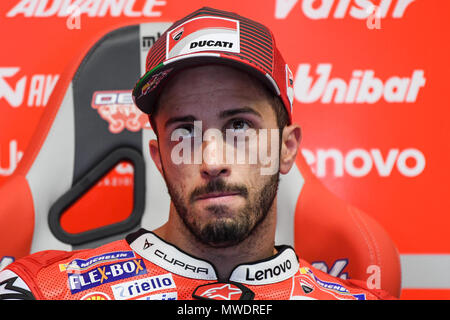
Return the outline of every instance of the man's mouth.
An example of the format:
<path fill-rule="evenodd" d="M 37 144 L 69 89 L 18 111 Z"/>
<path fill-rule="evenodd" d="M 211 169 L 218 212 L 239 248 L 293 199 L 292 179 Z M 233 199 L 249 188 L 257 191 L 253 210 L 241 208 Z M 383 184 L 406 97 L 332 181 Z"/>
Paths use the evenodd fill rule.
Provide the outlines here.
<path fill-rule="evenodd" d="M 223 180 L 219 179 L 210 181 L 207 185 L 200 187 L 194 189 L 189 198 L 190 202 L 193 203 L 197 201 L 204 204 L 218 204 L 216 205 L 225 204 L 229 204 L 233 203 L 241 198 L 248 198 L 248 191 L 246 187 L 242 185 L 232 184 L 226 184 Z"/>
<path fill-rule="evenodd" d="M 210 200 L 217 199 L 228 197 L 237 196 L 241 195 L 241 193 L 239 192 L 210 192 L 212 193 L 203 194 L 196 197 L 195 200 L 205 200 L 212 199 Z"/>

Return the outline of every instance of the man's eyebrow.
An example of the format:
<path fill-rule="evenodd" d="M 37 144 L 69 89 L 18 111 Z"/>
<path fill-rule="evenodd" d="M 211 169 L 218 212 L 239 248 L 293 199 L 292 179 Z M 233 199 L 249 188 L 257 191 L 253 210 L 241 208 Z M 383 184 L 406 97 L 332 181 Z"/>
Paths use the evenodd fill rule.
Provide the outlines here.
<path fill-rule="evenodd" d="M 165 128 L 166 128 L 170 125 L 177 122 L 193 122 L 197 120 L 194 116 L 190 115 L 185 115 L 187 116 L 172 117 L 168 119 L 165 123 Z"/>
<path fill-rule="evenodd" d="M 234 116 L 238 114 L 247 113 L 253 114 L 261 118 L 262 118 L 261 114 L 255 110 L 249 107 L 244 107 L 240 108 L 237 108 L 223 111 L 219 113 L 219 117 L 221 118 L 225 118 Z M 174 123 L 181 122 L 187 122 L 191 123 L 198 120 L 195 116 L 191 115 L 185 115 L 187 116 L 172 117 L 168 119 L 165 123 L 164 127 L 166 128 L 172 124 Z"/>
<path fill-rule="evenodd" d="M 219 117 L 224 118 L 235 116 L 235 115 L 243 113 L 248 113 L 253 114 L 261 118 L 262 118 L 261 114 L 255 110 L 249 107 L 241 107 L 243 108 L 239 108 L 222 111 L 219 115 Z"/>

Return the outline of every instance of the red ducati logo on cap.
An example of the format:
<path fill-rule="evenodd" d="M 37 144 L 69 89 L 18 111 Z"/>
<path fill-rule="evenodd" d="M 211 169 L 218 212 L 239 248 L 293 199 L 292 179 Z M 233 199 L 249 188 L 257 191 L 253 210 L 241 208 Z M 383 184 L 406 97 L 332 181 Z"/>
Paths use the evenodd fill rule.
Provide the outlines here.
<path fill-rule="evenodd" d="M 181 29 L 177 30 L 177 32 L 172 34 L 172 39 L 175 39 L 173 40 L 178 41 L 181 37 L 184 31 L 184 30 L 183 26 Z"/>
<path fill-rule="evenodd" d="M 250 290 L 241 284 L 232 282 L 228 283 L 221 283 L 217 282 L 209 284 L 205 285 L 202 285 L 196 288 L 193 294 L 193 297 L 198 299 L 219 300 L 250 300 L 254 298 L 254 293 Z"/>

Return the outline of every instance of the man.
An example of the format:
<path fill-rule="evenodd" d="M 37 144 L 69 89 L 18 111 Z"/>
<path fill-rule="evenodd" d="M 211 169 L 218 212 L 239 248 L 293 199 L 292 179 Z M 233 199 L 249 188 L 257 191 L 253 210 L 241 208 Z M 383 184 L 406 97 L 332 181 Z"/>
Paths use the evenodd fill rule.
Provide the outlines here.
<path fill-rule="evenodd" d="M 142 229 L 126 238 L 97 248 L 72 252 L 43 251 L 17 261 L 0 273 L 0 299 L 300 299 L 376 299 L 389 297 L 383 291 L 369 291 L 359 283 L 337 279 L 315 269 L 299 258 L 290 246 L 275 246 L 276 214 L 276 203 L 279 175 L 288 173 L 295 161 L 301 135 L 300 127 L 292 121 L 292 74 L 276 47 L 273 34 L 263 25 L 232 13 L 203 7 L 173 24 L 151 49 L 147 58 L 147 72 L 132 90 L 136 105 L 147 114 L 158 139 L 150 141 L 151 157 L 165 180 L 171 199 L 169 218 L 166 224 L 152 232 Z"/>

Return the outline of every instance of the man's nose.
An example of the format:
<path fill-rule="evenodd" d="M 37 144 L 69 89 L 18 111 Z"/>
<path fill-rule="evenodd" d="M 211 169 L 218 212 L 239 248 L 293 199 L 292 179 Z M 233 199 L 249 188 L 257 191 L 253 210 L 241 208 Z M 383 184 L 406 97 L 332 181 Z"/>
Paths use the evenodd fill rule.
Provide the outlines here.
<path fill-rule="evenodd" d="M 206 179 L 221 178 L 228 177 L 231 173 L 231 166 L 226 163 L 225 158 L 224 145 L 223 140 L 219 139 L 214 139 L 210 141 L 203 141 L 202 148 L 203 152 L 202 161 L 200 168 L 200 173 L 202 177 Z"/>

